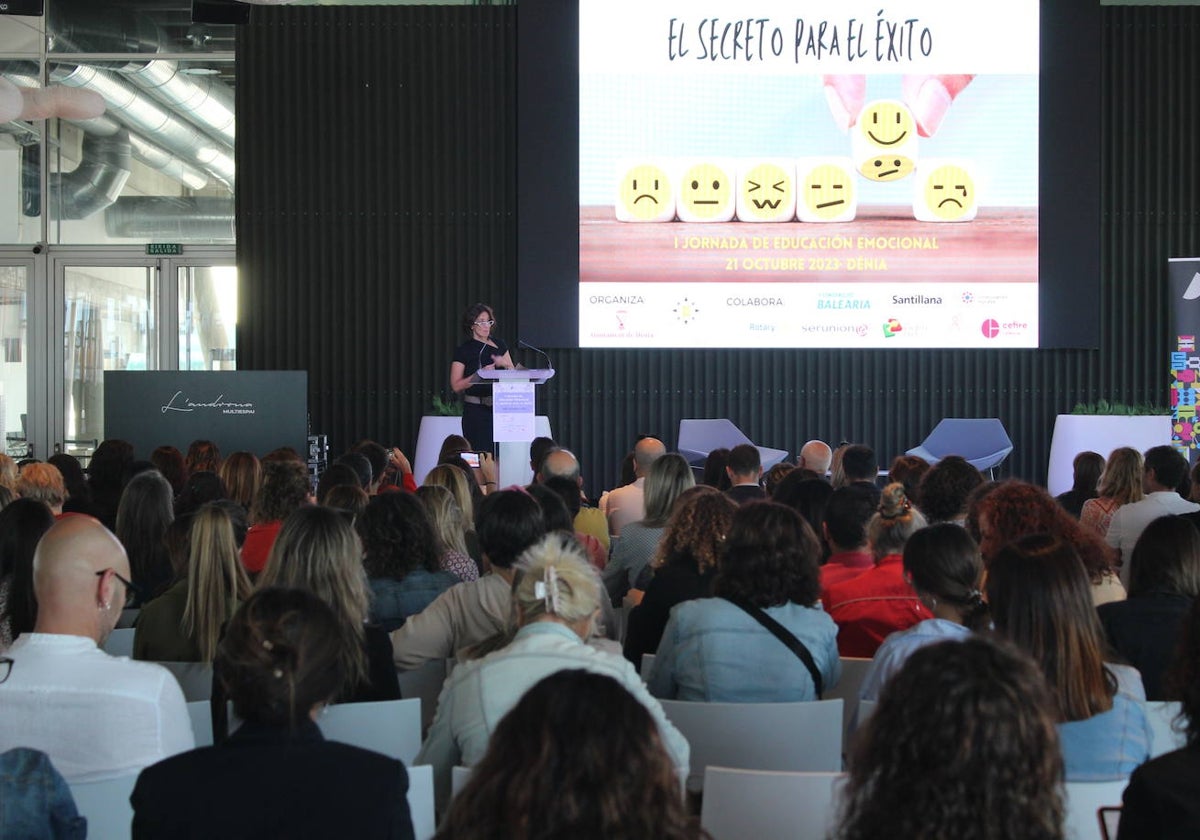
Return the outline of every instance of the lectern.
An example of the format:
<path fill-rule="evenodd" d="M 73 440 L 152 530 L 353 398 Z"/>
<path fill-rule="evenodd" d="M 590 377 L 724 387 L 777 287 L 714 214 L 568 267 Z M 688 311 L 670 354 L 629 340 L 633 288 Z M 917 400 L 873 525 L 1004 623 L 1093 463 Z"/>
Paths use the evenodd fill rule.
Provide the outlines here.
<path fill-rule="evenodd" d="M 529 458 L 529 445 L 536 435 L 534 426 L 536 386 L 543 384 L 555 375 L 554 368 L 539 369 L 494 370 L 479 370 L 476 375 L 481 379 L 492 382 L 493 412 L 493 439 L 498 445 L 499 470 L 498 487 L 505 487 L 522 483 Z"/>

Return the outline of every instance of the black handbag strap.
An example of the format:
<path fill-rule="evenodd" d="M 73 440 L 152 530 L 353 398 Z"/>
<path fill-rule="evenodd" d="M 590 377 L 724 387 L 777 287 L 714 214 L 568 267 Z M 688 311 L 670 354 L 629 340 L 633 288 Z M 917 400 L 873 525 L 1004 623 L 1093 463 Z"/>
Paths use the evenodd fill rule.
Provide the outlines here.
<path fill-rule="evenodd" d="M 804 664 L 812 677 L 818 700 L 823 697 L 823 679 L 809 650 L 798 638 L 785 627 L 760 608 L 752 604 L 725 596 L 724 598 L 747 613 L 773 634 L 776 638 L 786 645 Z"/>

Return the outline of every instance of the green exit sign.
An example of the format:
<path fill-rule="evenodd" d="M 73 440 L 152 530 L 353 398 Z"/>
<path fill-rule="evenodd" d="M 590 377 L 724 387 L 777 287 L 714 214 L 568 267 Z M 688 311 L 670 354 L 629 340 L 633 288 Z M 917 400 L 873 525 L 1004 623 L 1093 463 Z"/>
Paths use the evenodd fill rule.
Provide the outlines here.
<path fill-rule="evenodd" d="M 152 243 L 146 245 L 146 255 L 159 256 L 182 255 L 183 248 L 182 244 L 176 243 Z"/>

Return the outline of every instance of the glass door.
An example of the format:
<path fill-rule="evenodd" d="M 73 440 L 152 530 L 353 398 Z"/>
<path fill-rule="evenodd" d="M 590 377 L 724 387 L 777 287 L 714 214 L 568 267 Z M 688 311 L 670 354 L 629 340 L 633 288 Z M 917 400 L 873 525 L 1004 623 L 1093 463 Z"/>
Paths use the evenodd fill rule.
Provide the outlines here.
<path fill-rule="evenodd" d="M 0 441 L 1 451 L 18 460 L 31 455 L 30 434 L 30 405 L 31 361 L 37 354 L 32 352 L 34 340 L 30 333 L 30 294 L 33 271 L 32 260 L 12 261 L 0 261 Z"/>
<path fill-rule="evenodd" d="M 176 369 L 198 371 L 236 370 L 236 334 L 238 297 L 236 265 L 231 264 L 215 264 L 210 261 L 193 262 L 176 259 L 169 264 L 177 281 L 178 354 Z"/>

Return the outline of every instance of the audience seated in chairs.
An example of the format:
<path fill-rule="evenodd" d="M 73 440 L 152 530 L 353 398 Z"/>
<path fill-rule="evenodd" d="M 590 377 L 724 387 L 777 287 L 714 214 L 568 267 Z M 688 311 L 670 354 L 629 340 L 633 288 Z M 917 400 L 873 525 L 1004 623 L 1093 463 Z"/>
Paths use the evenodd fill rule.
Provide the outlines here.
<path fill-rule="evenodd" d="M 901 484 L 890 484 L 882 492 L 877 513 L 868 522 L 867 535 L 875 564 L 861 574 L 829 586 L 825 593 L 825 607 L 838 625 L 838 649 L 843 657 L 871 657 L 889 634 L 909 627 L 932 616 L 905 579 L 902 564 L 902 552 L 908 539 L 925 524 L 922 514 L 909 503 Z"/>
<path fill-rule="evenodd" d="M 948 522 L 963 524 L 967 515 L 968 501 L 973 491 L 984 482 L 983 474 L 961 456 L 950 455 L 943 458 L 922 476 L 919 486 L 918 496 L 920 500 L 918 506 L 928 523 Z"/>
<path fill-rule="evenodd" d="M 138 595 L 132 606 L 139 607 L 145 602 L 162 594 L 171 583 L 173 574 L 168 553 L 163 538 L 174 517 L 174 496 L 170 483 L 156 470 L 149 470 L 134 476 L 125 487 L 118 509 L 115 534 L 126 549 Z"/>
<path fill-rule="evenodd" d="M 1077 454 L 1073 460 L 1073 482 L 1071 490 L 1054 497 L 1076 519 L 1081 518 L 1083 505 L 1088 501 L 1097 498 L 1099 494 L 1098 487 L 1105 465 L 1104 457 L 1097 452 L 1085 451 Z"/>
<path fill-rule="evenodd" d="M 466 786 L 455 798 L 436 839 L 441 840 L 564 838 L 579 840 L 608 840 L 612 838 L 655 838 L 659 840 L 691 840 L 702 836 L 685 812 L 674 761 L 663 745 L 659 723 L 617 679 L 587 670 L 560 670 L 534 684 L 501 720 Z"/>
<path fill-rule="evenodd" d="M 1186 729 L 1187 746 L 1156 758 L 1134 771 L 1126 790 L 1117 840 L 1141 840 L 1146 837 L 1161 840 L 1190 840 L 1200 835 L 1200 601 L 1194 601 L 1186 619 L 1185 630 L 1176 660 L 1168 677 L 1169 695 L 1181 701 L 1183 723 Z"/>
<path fill-rule="evenodd" d="M 412 493 L 387 493 L 371 498 L 363 515 L 356 520 L 356 527 L 364 549 L 363 565 L 366 571 L 371 595 L 370 620 L 387 633 L 397 629 L 410 616 L 424 609 L 443 592 L 461 581 L 458 577 L 439 567 L 438 543 L 421 501 Z"/>
<path fill-rule="evenodd" d="M 306 589 L 316 595 L 333 609 L 347 660 L 347 681 L 336 697 L 339 702 L 365 702 L 396 699 L 401 695 L 387 634 L 375 625 L 367 624 L 370 595 L 362 565 L 362 546 L 346 516 L 330 509 L 315 506 L 301 508 L 286 520 L 273 546 L 259 585 Z"/>
<path fill-rule="evenodd" d="M 514 565 L 521 554 L 545 534 L 545 523 L 541 508 L 535 500 L 526 493 L 518 491 L 500 491 L 485 496 L 479 506 L 477 530 L 482 549 L 491 571 L 475 581 L 454 586 L 439 596 L 424 610 L 410 617 L 404 625 L 391 634 L 395 663 L 398 668 L 413 669 L 432 659 L 454 658 L 460 650 L 509 631 L 513 624 L 511 589 L 516 572 Z"/>
<path fill-rule="evenodd" d="M 876 512 L 874 495 L 867 486 L 856 485 L 842 487 L 831 492 L 820 527 L 829 555 L 820 570 L 822 590 L 825 594 L 831 586 L 851 579 L 863 573 L 875 565 L 875 558 L 871 550 L 867 535 L 867 526 Z M 824 602 L 829 603 L 827 595 Z"/>
<path fill-rule="evenodd" d="M 658 648 L 649 684 L 653 695 L 667 699 L 722 702 L 793 702 L 819 699 L 823 689 L 833 688 L 840 676 L 836 625 L 821 607 L 818 562 L 820 551 L 814 532 L 794 510 L 772 502 L 754 502 L 741 506 L 733 518 L 712 590 L 716 597 L 682 602 L 671 611 Z M 802 649 L 807 649 L 812 665 L 802 658 Z M 783 637 L 771 626 L 782 625 Z"/>
<path fill-rule="evenodd" d="M 877 708 L 850 757 L 844 807 L 834 840 L 876 840 L 881 837 L 970 840 L 1062 840 L 1065 810 L 1062 798 L 1063 765 L 1054 724 L 1054 703 L 1036 666 L 1011 646 L 978 636 L 959 642 L 942 642 L 916 651 L 883 690 Z"/>
<path fill-rule="evenodd" d="M 733 447 L 730 452 L 726 470 L 730 480 L 730 488 L 725 491 L 732 499 L 740 504 L 764 499 L 768 496 L 761 484 L 763 469 L 759 450 L 753 444 L 743 443 Z"/>
<path fill-rule="evenodd" d="M 611 536 L 620 536 L 624 527 L 628 524 L 642 520 L 646 517 L 644 489 L 650 466 L 667 452 L 665 445 L 658 438 L 646 437 L 638 441 L 634 448 L 633 459 L 635 478 L 633 482 L 614 489 L 608 493 L 604 507 L 608 520 L 609 528 Z"/>
<path fill-rule="evenodd" d="M 728 496 L 704 484 L 682 492 L 676 502 L 653 560 L 644 572 L 638 588 L 645 590 L 642 599 L 627 615 L 623 654 L 640 670 L 643 655 L 657 651 L 672 608 L 685 601 L 712 596 L 712 583 L 718 571 L 718 559 L 738 507 Z"/>
<path fill-rule="evenodd" d="M 481 659 L 458 666 L 450 676 L 442 692 L 433 725 L 415 763 L 433 765 L 437 801 L 444 805 L 449 799 L 451 768 L 459 764 L 473 765 L 483 758 L 494 725 L 515 705 L 523 693 L 548 674 L 566 669 L 580 668 L 615 678 L 649 710 L 676 767 L 686 772 L 689 750 L 685 740 L 666 718 L 659 704 L 650 696 L 634 668 L 622 657 L 604 652 L 587 644 L 600 608 L 603 589 L 596 571 L 587 561 L 574 539 L 562 533 L 551 533 L 523 554 L 521 561 L 521 576 L 513 595 L 520 628 L 510 645 Z M 609 731 L 607 737 L 617 737 L 617 732 Z M 612 766 L 611 773 L 624 772 Z"/>
<path fill-rule="evenodd" d="M 263 461 L 262 468 L 262 482 L 250 513 L 251 525 L 242 549 L 241 559 L 248 573 L 255 577 L 261 573 L 285 519 L 310 501 L 310 488 L 307 469 L 302 462 L 286 459 Z"/>
<path fill-rule="evenodd" d="M 219 474 L 230 499 L 238 503 L 248 512 L 251 508 L 261 482 L 262 470 L 260 461 L 252 452 L 239 451 L 231 454 L 222 463 Z"/>
<path fill-rule="evenodd" d="M 267 588 L 253 595 L 233 617 L 217 651 L 216 666 L 225 691 L 243 725 L 221 745 L 194 750 L 151 766 L 141 773 L 131 798 L 134 809 L 133 835 L 140 838 L 209 837 L 235 838 L 296 837 L 414 837 L 406 796 L 408 776 L 401 762 L 358 747 L 324 740 L 315 720 L 353 678 L 348 667 L 360 650 L 344 633 L 344 622 L 320 597 L 303 590 Z"/>
<path fill-rule="evenodd" d="M 239 560 L 233 526 L 228 511 L 217 503 L 208 503 L 191 517 L 187 565 L 178 581 L 163 594 L 143 606 L 134 630 L 133 654 L 135 659 L 171 662 L 213 662 L 222 627 L 230 619 L 240 603 L 250 596 L 251 585 Z"/>
<path fill-rule="evenodd" d="M 982 564 L 977 545 L 962 527 L 951 523 L 940 523 L 917 531 L 905 544 L 903 555 L 904 575 L 921 601 L 933 616 L 908 629 L 889 635 L 874 656 L 859 691 L 860 699 L 876 701 L 887 682 L 916 650 L 939 641 L 964 639 L 972 630 L 986 629 L 989 623 L 987 608 L 981 593 Z"/>
<path fill-rule="evenodd" d="M 1080 523 L 1101 538 L 1105 538 L 1114 515 L 1121 506 L 1141 501 L 1145 495 L 1143 488 L 1143 455 L 1132 447 L 1120 447 L 1111 452 L 1101 475 L 1095 498 L 1085 501 L 1081 507 Z"/>
<path fill-rule="evenodd" d="M 923 510 L 919 489 L 920 483 L 924 475 L 930 470 L 931 466 L 926 460 L 914 455 L 900 455 L 893 459 L 887 478 L 887 483 L 900 483 L 904 486 L 906 495 L 914 505 Z"/>
<path fill-rule="evenodd" d="M 456 577 L 459 581 L 466 582 L 479 579 L 479 568 L 470 555 L 467 543 L 469 525 L 460 506 L 453 493 L 444 486 L 424 485 L 416 491 L 417 498 L 421 501 L 433 532 L 438 556 L 438 567 Z"/>
<path fill-rule="evenodd" d="M 33 631 L 37 617 L 37 601 L 34 592 L 33 560 L 39 540 L 55 523 L 54 515 L 44 503 L 31 499 L 16 499 L 0 511 L 0 650 L 7 648 L 19 635 Z"/>
<path fill-rule="evenodd" d="M 1097 610 L 1109 645 L 1124 660 L 1141 672 L 1147 700 L 1166 700 L 1163 678 L 1170 664 L 1193 603 L 1200 594 L 1200 533 L 1185 517 L 1165 516 L 1150 523 L 1139 538 L 1132 552 L 1128 599 L 1101 605 Z"/>
<path fill-rule="evenodd" d="M 63 512 L 63 505 L 68 497 L 62 473 L 50 463 L 30 463 L 21 470 L 14 489 L 19 497 L 38 501 L 47 506 L 57 519 Z"/>
<path fill-rule="evenodd" d="M 996 631 L 1030 655 L 1040 665 L 1049 685 L 1061 740 L 1068 781 L 1100 781 L 1125 777 L 1150 756 L 1150 730 L 1140 701 L 1145 697 L 1140 675 L 1131 667 L 1105 663 L 1103 633 L 1093 605 L 1086 569 L 1071 544 L 1061 537 L 1047 534 L 1023 537 L 1000 550 L 989 565 L 986 591 Z"/>
<path fill-rule="evenodd" d="M 94 781 L 126 775 L 194 745 L 192 729 L 182 692 L 174 677 L 162 666 L 109 656 L 100 648 L 116 624 L 129 595 L 130 567 L 119 541 L 94 518 L 74 515 L 57 522 L 39 542 L 34 559 L 34 586 L 38 605 L 37 622 L 33 632 L 23 633 L 5 654 L 13 660 L 8 678 L 0 684 L 0 752 L 23 745 L 46 753 L 68 782 Z"/>

